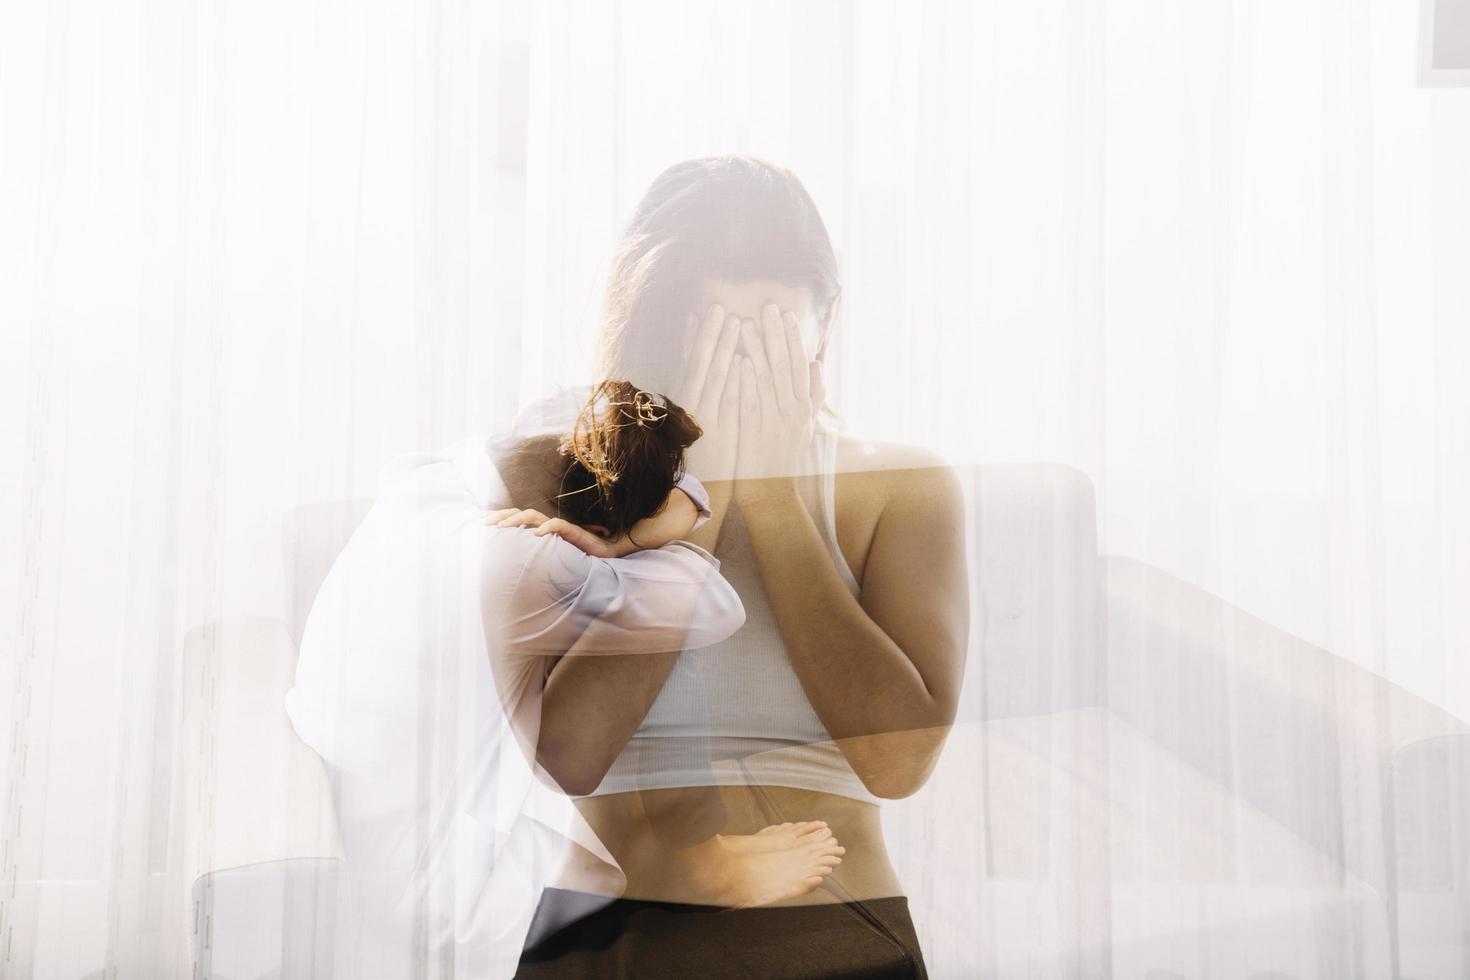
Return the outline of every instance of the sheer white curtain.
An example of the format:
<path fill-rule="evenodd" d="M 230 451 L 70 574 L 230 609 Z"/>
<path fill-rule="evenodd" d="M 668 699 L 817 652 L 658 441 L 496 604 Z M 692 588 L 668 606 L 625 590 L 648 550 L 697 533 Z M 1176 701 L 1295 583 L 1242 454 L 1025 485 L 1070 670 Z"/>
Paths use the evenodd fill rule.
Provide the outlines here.
<path fill-rule="evenodd" d="M 236 702 L 240 651 L 289 635 L 298 573 L 282 545 L 303 505 L 370 498 L 383 460 L 492 426 L 553 383 L 586 381 L 609 251 L 643 189 L 668 164 L 697 155 L 753 153 L 794 169 L 821 208 L 843 263 L 844 299 L 828 384 L 852 435 L 937 447 L 967 474 L 976 616 L 962 715 L 937 773 L 920 794 L 884 809 L 889 839 L 933 976 L 1456 977 L 1470 970 L 1470 746 L 1470 392 L 1470 92 L 1415 87 L 1416 10 L 1380 0 L 1321 3 L 625 3 L 7 4 L 0 15 L 0 482 L 5 811 L 0 933 L 6 977 L 184 977 L 194 968 L 199 874 L 268 857 L 215 777 L 287 741 Z M 310 768 L 297 757 L 282 787 L 304 800 Z M 238 708 L 250 722 L 232 730 L 209 719 Z"/>

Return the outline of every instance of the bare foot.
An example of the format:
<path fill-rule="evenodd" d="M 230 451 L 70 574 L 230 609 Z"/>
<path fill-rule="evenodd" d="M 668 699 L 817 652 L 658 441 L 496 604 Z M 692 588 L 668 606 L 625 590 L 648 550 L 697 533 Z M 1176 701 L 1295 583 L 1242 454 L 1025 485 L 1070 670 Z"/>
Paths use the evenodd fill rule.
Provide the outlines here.
<path fill-rule="evenodd" d="M 817 821 L 771 825 L 752 835 L 729 836 L 717 835 L 685 851 L 687 880 L 694 887 L 695 901 L 733 908 L 746 908 L 802 896 L 812 891 L 840 864 L 845 851 L 825 823 Z"/>
<path fill-rule="evenodd" d="M 728 848 L 737 853 L 754 853 L 787 847 L 803 836 L 816 833 L 821 839 L 833 837 L 825 821 L 809 821 L 797 823 L 785 823 L 768 826 L 751 835 L 730 836 L 716 835 Z"/>

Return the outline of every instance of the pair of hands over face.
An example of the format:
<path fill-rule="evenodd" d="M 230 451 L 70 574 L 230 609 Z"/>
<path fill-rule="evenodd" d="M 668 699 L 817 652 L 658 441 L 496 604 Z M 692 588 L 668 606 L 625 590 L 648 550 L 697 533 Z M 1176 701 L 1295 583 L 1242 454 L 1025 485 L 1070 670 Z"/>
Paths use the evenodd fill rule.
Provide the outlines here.
<path fill-rule="evenodd" d="M 794 476 L 813 435 L 816 411 L 824 396 L 820 365 L 806 355 L 796 315 L 769 302 L 761 309 L 759 322 L 730 315 L 721 305 L 712 303 L 701 322 L 691 313 L 687 326 L 696 331 L 683 380 L 670 397 L 693 416 L 704 433 L 686 452 L 686 469 L 703 482 L 737 481 L 737 488 L 747 481 Z"/>
<path fill-rule="evenodd" d="M 737 491 L 752 481 L 794 477 L 799 471 L 801 459 L 813 436 L 816 411 L 825 396 L 820 365 L 806 356 L 796 315 L 769 303 L 762 308 L 759 323 L 731 315 L 719 304 L 711 304 L 702 320 L 690 313 L 686 324 L 694 336 L 683 379 L 669 397 L 692 415 L 704 434 L 686 451 L 685 470 L 704 483 L 733 481 Z M 676 487 L 664 509 L 619 538 L 608 538 L 591 529 L 531 510 L 511 508 L 489 512 L 484 523 L 504 527 L 531 527 L 538 536 L 556 533 L 589 555 L 612 558 L 687 536 L 697 515 L 692 501 Z"/>

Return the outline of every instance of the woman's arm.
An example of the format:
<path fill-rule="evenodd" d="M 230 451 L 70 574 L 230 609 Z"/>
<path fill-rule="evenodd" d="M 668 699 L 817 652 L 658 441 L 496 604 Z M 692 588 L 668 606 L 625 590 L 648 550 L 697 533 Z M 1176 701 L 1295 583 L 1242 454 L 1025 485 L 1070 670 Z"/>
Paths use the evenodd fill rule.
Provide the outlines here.
<path fill-rule="evenodd" d="M 652 707 L 679 655 L 678 650 L 618 656 L 571 656 L 558 660 L 548 676 L 542 698 L 537 760 L 567 795 L 580 796 L 593 793 Z"/>
<path fill-rule="evenodd" d="M 865 565 L 860 599 L 854 598 L 840 577 L 818 531 L 789 478 L 748 481 L 737 491 L 762 577 L 796 673 L 817 714 L 861 780 L 876 795 L 890 799 L 910 795 L 928 778 L 955 715 L 969 627 L 962 491 L 954 471 L 933 456 L 911 468 L 870 473 L 861 479 L 885 499 Z"/>
<path fill-rule="evenodd" d="M 616 559 L 594 558 L 553 534 L 539 538 L 529 528 L 492 529 L 498 540 L 486 545 L 482 562 L 482 611 L 487 639 L 498 662 L 534 667 L 552 660 L 540 698 L 539 717 L 519 702 L 507 707 L 524 745 L 534 745 L 535 758 L 568 795 L 591 793 L 647 713 L 681 650 L 711 645 L 732 635 L 744 623 L 744 609 L 737 593 L 718 572 L 719 561 L 695 545 L 681 541 Z M 512 681 L 515 691 L 502 690 L 502 696 L 518 702 L 526 693 L 521 681 Z M 524 668 L 498 672 L 505 677 L 525 677 Z"/>
<path fill-rule="evenodd" d="M 962 492 L 953 470 L 936 456 L 911 450 L 901 464 L 853 478 L 882 504 L 865 565 L 860 600 L 849 593 L 797 491 L 797 476 L 815 427 L 815 410 L 824 389 L 819 364 L 806 362 L 796 316 L 767 303 L 759 327 L 749 320 L 743 327 L 746 356 L 741 359 L 741 411 L 735 499 L 744 513 L 762 578 L 794 668 L 812 706 L 860 779 L 875 795 L 892 798 L 912 794 L 928 777 L 955 714 L 968 634 L 968 613 Z"/>
<path fill-rule="evenodd" d="M 736 591 L 718 572 L 719 561 L 700 547 L 684 540 L 617 558 L 592 557 L 556 535 L 539 537 L 526 527 L 490 530 L 491 534 L 507 536 L 485 547 L 482 560 L 481 602 L 487 638 L 506 656 L 586 656 L 674 651 L 699 648 L 722 641 L 744 625 L 744 608 Z"/>

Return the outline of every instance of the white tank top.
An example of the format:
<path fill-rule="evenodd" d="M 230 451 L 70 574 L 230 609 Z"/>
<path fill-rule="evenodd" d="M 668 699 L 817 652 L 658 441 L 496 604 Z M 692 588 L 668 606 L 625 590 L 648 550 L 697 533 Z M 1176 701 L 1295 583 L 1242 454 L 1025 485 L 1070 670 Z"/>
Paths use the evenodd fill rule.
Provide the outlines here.
<path fill-rule="evenodd" d="M 813 709 L 794 670 L 763 583 L 739 504 L 730 504 L 715 551 L 721 573 L 736 590 L 746 610 L 745 624 L 727 640 L 701 649 L 682 652 L 653 706 L 592 796 L 651 789 L 716 785 L 757 785 L 794 787 L 879 803 L 855 775 Z M 860 587 L 837 542 L 834 497 L 837 432 L 819 424 L 806 457 L 806 471 L 814 477 L 798 481 L 801 494 L 841 578 L 855 597 Z"/>

